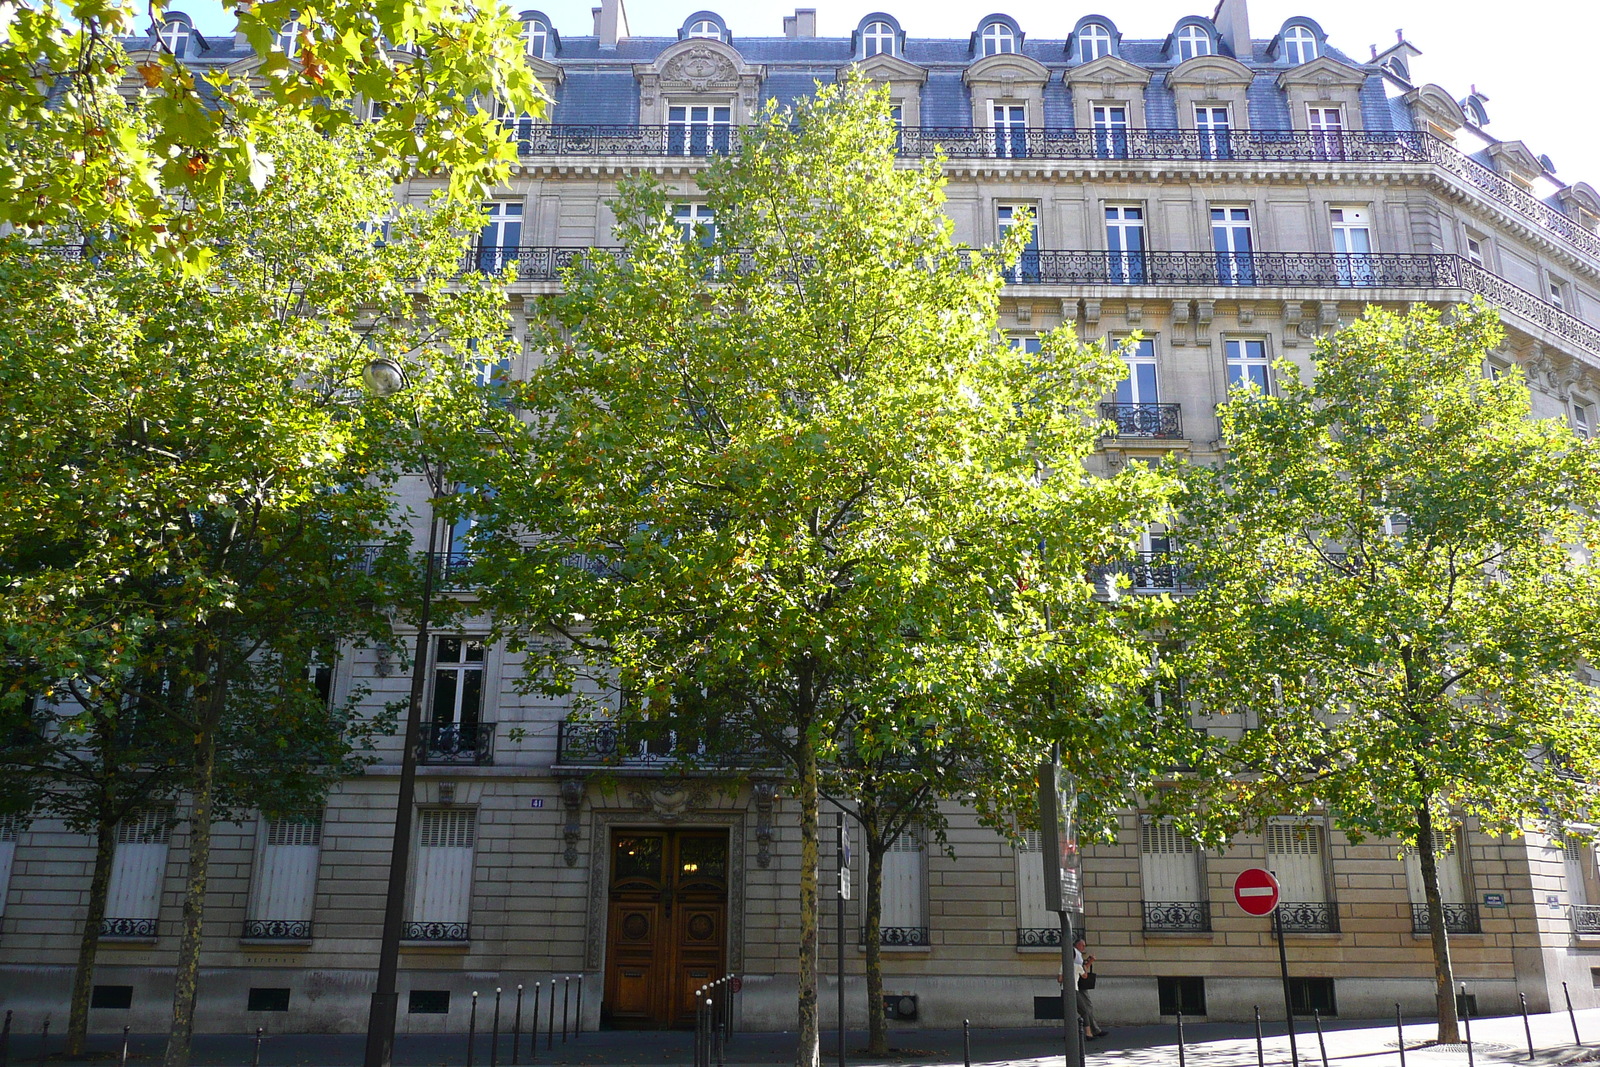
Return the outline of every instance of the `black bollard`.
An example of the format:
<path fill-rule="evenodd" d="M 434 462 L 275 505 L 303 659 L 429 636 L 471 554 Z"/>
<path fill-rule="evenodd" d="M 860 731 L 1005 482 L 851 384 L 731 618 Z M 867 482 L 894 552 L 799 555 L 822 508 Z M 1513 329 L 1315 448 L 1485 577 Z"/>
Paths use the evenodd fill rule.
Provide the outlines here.
<path fill-rule="evenodd" d="M 1328 1060 L 1323 1032 L 1320 1020 L 1320 1015 L 1319 1010 L 1314 1008 L 1313 1013 L 1314 1022 L 1317 1034 L 1323 1067 L 1328 1067 Z"/>
<path fill-rule="evenodd" d="M 1582 1042 L 1580 1037 L 1567 983 L 1565 981 L 1562 983 L 1565 1002 L 1572 1028 L 1575 1044 L 1582 1048 Z"/>
<path fill-rule="evenodd" d="M 577 982 L 576 1007 L 574 1023 L 574 1032 L 573 1037 L 575 1041 L 584 1029 L 583 1016 L 583 988 L 584 976 L 581 972 L 576 978 Z"/>
<path fill-rule="evenodd" d="M 562 1008 L 562 1042 L 566 1043 L 568 1036 L 570 988 L 571 984 L 571 975 L 564 977 L 563 985 Z"/>
<path fill-rule="evenodd" d="M 1179 1067 L 1186 1067 L 1186 1059 L 1185 1044 L 1182 1011 L 1177 1011 L 1176 1016 Z"/>
<path fill-rule="evenodd" d="M 39 1067 L 45 1067 L 45 1063 L 47 1055 L 48 1037 L 50 1022 L 47 1016 L 43 1023 L 38 1058 L 38 1063 Z"/>
<path fill-rule="evenodd" d="M 964 1067 L 972 1067 L 972 1062 L 970 1032 L 970 1019 L 963 1019 L 963 1035 Z"/>
<path fill-rule="evenodd" d="M 536 981 L 533 992 L 533 1016 L 530 1031 L 531 1035 L 530 1052 L 530 1062 L 536 1061 L 537 1055 L 537 1042 L 539 1026 L 541 983 Z"/>
<path fill-rule="evenodd" d="M 520 1033 L 522 1013 L 522 1004 L 524 987 L 520 982 L 516 987 L 517 994 L 514 1014 L 512 1052 L 511 1062 L 514 1067 L 519 1063 L 520 1047 Z"/>
<path fill-rule="evenodd" d="M 122 1042 L 119 1061 L 121 1067 L 126 1067 L 128 1057 L 130 1026 L 125 1025 L 122 1034 Z"/>
<path fill-rule="evenodd" d="M 1395 1014 L 1397 1030 L 1397 1045 L 1399 1050 L 1400 1062 L 1400 1067 L 1405 1067 L 1405 1046 L 1403 1030 L 1403 1022 L 1400 1003 L 1396 1001 L 1395 1006 Z"/>
<path fill-rule="evenodd" d="M 714 1035 L 711 1031 L 711 1024 L 713 1020 L 714 1006 L 712 1000 L 707 998 L 704 1002 L 708 1026 L 707 1062 L 706 1067 L 711 1067 L 712 1057 L 712 1051 L 711 1044 L 714 1039 Z"/>
<path fill-rule="evenodd" d="M 466 1067 L 473 1067 L 475 1054 L 476 1019 L 478 1003 L 478 992 L 474 990 L 471 995 L 471 1010 L 469 1018 L 469 1032 L 467 1046 Z"/>
<path fill-rule="evenodd" d="M 13 1011 L 8 1009 L 5 1013 L 3 1024 L 0 1024 L 0 1067 L 8 1067 L 9 1061 L 9 1048 Z"/>
<path fill-rule="evenodd" d="M 495 990 L 496 995 L 492 1021 L 492 1031 L 490 1057 L 491 1067 L 498 1067 L 498 1045 L 502 988 L 497 986 Z"/>
<path fill-rule="evenodd" d="M 553 1049 L 554 1041 L 554 1028 L 556 985 L 556 977 L 552 975 L 550 987 L 549 1003 L 547 1023 L 547 1050 Z"/>
<path fill-rule="evenodd" d="M 703 1053 L 705 1022 L 703 1010 L 700 1005 L 700 990 L 696 990 L 695 997 L 695 1004 L 694 1067 L 704 1067 L 704 1057 Z"/>
<path fill-rule="evenodd" d="M 1528 1048 L 1528 1053 L 1530 1061 L 1535 1058 L 1534 1046 L 1528 1014 L 1526 995 L 1519 992 L 1519 1001 L 1524 1024 Z"/>
<path fill-rule="evenodd" d="M 263 1027 L 258 1027 L 255 1034 L 252 1067 L 260 1067 L 261 1048 L 264 1029 Z"/>
<path fill-rule="evenodd" d="M 1474 1052 L 1471 1034 L 1470 1012 L 1470 1003 L 1467 999 L 1466 987 L 1464 983 L 1460 987 L 1461 998 L 1463 1009 L 1462 1015 L 1465 1022 L 1465 1031 L 1468 1061 L 1468 1067 L 1475 1067 Z"/>
<path fill-rule="evenodd" d="M 1255 1035 L 1258 1057 L 1258 1067 L 1265 1067 L 1264 1060 L 1264 1051 L 1261 1018 L 1259 1006 L 1254 1006 Z"/>

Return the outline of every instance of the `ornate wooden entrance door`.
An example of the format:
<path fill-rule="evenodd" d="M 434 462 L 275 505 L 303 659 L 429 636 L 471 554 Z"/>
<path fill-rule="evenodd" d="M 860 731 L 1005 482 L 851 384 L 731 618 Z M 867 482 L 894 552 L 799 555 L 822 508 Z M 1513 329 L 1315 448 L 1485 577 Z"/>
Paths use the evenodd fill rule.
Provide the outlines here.
<path fill-rule="evenodd" d="M 608 1026 L 635 1028 L 692 1027 L 694 1020 L 693 992 L 723 974 L 726 959 L 727 837 L 726 830 L 640 830 L 614 829 L 611 844 L 611 878 L 603 1017 Z"/>

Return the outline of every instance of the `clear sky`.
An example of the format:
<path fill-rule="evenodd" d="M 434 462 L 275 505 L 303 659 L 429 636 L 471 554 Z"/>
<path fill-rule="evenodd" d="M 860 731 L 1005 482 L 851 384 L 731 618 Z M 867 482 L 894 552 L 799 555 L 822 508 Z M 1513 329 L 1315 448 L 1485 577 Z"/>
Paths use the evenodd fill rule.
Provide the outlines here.
<path fill-rule="evenodd" d="M 1438 83 L 1458 100 L 1475 84 L 1488 99 L 1489 133 L 1502 140 L 1523 140 L 1536 155 L 1549 155 L 1564 182 L 1586 181 L 1600 189 L 1600 78 L 1600 3 L 1595 0 L 1533 0 L 1523 3 L 1475 0 L 1249 0 L 1251 31 L 1257 39 L 1271 38 L 1288 17 L 1301 14 L 1318 20 L 1333 46 L 1360 60 L 1394 42 L 1397 28 L 1423 53 L 1410 66 L 1415 81 Z M 800 6 L 817 8 L 820 36 L 846 36 L 869 10 L 890 11 L 912 37 L 954 37 L 970 35 L 983 15 L 999 10 L 1014 17 L 1029 36 L 1064 38 L 1082 15 L 1099 12 L 1113 20 L 1125 37 L 1163 38 L 1181 15 L 1212 13 L 1216 0 L 1089 0 L 1075 5 L 1053 0 L 913 0 L 631 0 L 626 6 L 632 33 L 641 36 L 672 36 L 689 13 L 704 6 L 723 16 L 733 36 L 781 36 L 783 16 Z M 519 10 L 534 6 L 547 14 L 559 32 L 576 36 L 592 34 L 591 10 L 600 0 L 511 0 Z M 202 33 L 232 30 L 218 0 L 172 0 L 173 7 L 190 13 Z"/>

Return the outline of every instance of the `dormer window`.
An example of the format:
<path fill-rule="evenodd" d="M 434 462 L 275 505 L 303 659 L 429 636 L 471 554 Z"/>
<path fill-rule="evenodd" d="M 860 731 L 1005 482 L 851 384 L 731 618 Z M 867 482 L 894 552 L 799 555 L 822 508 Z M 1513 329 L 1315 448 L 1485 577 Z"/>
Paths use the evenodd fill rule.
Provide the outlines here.
<path fill-rule="evenodd" d="M 690 38 L 703 38 L 720 40 L 722 36 L 722 28 L 714 21 L 707 19 L 702 19 L 694 22 L 687 30 L 686 36 Z"/>
<path fill-rule="evenodd" d="M 1298 25 L 1288 28 L 1283 35 L 1284 52 L 1290 65 L 1297 65 L 1312 61 L 1318 57 L 1318 48 L 1315 33 L 1303 26 Z"/>
<path fill-rule="evenodd" d="M 1016 35 L 1010 26 L 1000 22 L 992 22 L 984 26 L 980 35 L 980 51 L 982 56 L 1016 53 L 1018 49 Z"/>
<path fill-rule="evenodd" d="M 1191 24 L 1183 28 L 1176 36 L 1177 52 L 1179 63 L 1197 57 L 1211 55 L 1211 38 L 1202 27 Z"/>
<path fill-rule="evenodd" d="M 543 21 L 536 19 L 529 19 L 522 22 L 521 36 L 524 42 L 525 55 L 535 58 L 545 59 L 549 40 L 549 28 Z"/>
<path fill-rule="evenodd" d="M 1112 41 L 1111 33 L 1106 27 L 1098 23 L 1089 23 L 1078 32 L 1078 59 L 1080 63 L 1087 63 L 1110 54 Z"/>
<path fill-rule="evenodd" d="M 887 22 L 877 21 L 866 26 L 862 32 L 862 52 L 864 58 L 880 55 L 894 56 L 896 52 L 896 34 L 892 26 Z"/>
<path fill-rule="evenodd" d="M 275 38 L 275 47 L 287 57 L 294 57 L 298 50 L 301 27 L 297 19 L 291 19 L 283 24 Z"/>
<path fill-rule="evenodd" d="M 176 20 L 170 20 L 163 23 L 158 32 L 158 40 L 175 58 L 185 58 L 193 30 L 187 23 Z"/>

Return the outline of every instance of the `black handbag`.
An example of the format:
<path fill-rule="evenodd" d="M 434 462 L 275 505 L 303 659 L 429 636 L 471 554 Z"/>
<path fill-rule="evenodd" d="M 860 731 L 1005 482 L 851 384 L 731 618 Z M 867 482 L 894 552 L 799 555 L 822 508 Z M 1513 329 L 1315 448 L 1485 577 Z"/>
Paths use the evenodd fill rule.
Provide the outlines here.
<path fill-rule="evenodd" d="M 1091 968 L 1081 975 L 1078 984 L 1079 990 L 1092 990 L 1096 988 L 1097 977 L 1095 972 Z"/>

